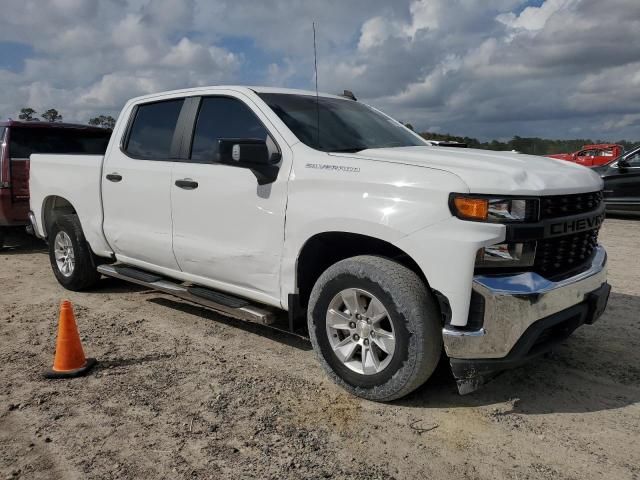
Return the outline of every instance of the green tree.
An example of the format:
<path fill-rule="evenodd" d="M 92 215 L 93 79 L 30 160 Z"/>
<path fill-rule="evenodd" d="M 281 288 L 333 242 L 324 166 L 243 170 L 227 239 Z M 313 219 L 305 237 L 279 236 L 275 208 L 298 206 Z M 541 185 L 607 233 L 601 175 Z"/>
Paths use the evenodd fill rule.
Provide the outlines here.
<path fill-rule="evenodd" d="M 34 118 L 33 119 L 33 115 L 37 113 L 35 110 L 29 107 L 25 107 L 27 108 L 22 108 L 20 111 L 19 118 L 20 120 L 29 121 L 33 121 L 38 119 Z"/>
<path fill-rule="evenodd" d="M 41 115 L 42 118 L 49 122 L 54 122 L 61 121 L 63 117 L 62 116 L 56 109 L 53 108 L 48 110 Z"/>
<path fill-rule="evenodd" d="M 424 138 L 434 140 L 452 140 L 464 143 L 473 148 L 503 151 L 508 151 L 515 150 L 526 154 L 545 155 L 560 153 L 568 153 L 578 151 L 585 145 L 600 143 L 612 143 L 610 141 L 598 139 L 569 139 L 565 140 L 515 136 L 510 140 L 506 142 L 496 140 L 492 140 L 488 142 L 480 142 L 477 138 L 455 136 L 450 134 L 444 134 L 428 132 L 423 132 L 419 134 Z M 627 151 L 640 143 L 631 141 L 620 140 L 614 143 L 620 144 Z"/>
<path fill-rule="evenodd" d="M 414 131 L 414 128 L 412 124 L 410 123 L 405 123 L 404 126 L 409 129 L 413 131 Z"/>
<path fill-rule="evenodd" d="M 92 118 L 88 121 L 89 125 L 97 126 L 108 129 L 113 130 L 116 122 L 115 118 L 109 115 L 108 116 L 101 115 Z"/>

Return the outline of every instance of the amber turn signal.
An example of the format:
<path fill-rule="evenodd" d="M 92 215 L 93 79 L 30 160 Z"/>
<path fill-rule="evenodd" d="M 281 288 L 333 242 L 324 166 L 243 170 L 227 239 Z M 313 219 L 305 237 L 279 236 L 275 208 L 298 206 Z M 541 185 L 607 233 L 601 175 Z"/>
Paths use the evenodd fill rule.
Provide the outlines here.
<path fill-rule="evenodd" d="M 488 200 L 480 198 L 456 197 L 453 200 L 454 205 L 459 217 L 461 218 L 486 221 L 488 217 Z"/>

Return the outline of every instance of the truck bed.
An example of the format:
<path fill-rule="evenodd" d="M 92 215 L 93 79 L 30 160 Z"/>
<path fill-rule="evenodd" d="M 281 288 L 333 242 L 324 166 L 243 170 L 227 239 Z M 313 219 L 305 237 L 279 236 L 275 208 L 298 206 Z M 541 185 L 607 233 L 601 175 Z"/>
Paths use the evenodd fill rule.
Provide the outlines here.
<path fill-rule="evenodd" d="M 102 231 L 103 215 L 101 201 L 101 181 L 103 156 L 97 155 L 69 155 L 35 154 L 30 156 L 30 209 L 34 214 L 37 224 L 35 228 L 37 236 L 47 236 L 47 220 L 43 215 L 43 208 L 48 201 L 62 202 L 66 201 L 74 206 L 81 221 L 83 230 L 87 240 L 96 254 L 106 256 L 110 255 L 110 249 L 105 240 Z"/>

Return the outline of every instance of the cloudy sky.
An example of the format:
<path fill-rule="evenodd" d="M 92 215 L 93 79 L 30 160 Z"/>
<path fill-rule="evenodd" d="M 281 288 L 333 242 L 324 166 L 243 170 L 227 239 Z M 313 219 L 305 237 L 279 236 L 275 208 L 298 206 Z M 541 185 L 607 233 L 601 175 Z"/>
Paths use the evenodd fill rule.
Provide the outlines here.
<path fill-rule="evenodd" d="M 0 117 L 16 117 L 20 107 L 29 106 L 40 112 L 53 106 L 62 112 L 65 120 L 86 122 L 92 115 L 105 114 L 116 116 L 127 98 L 151 92 L 193 86 L 231 83 L 313 88 L 312 20 L 317 22 L 319 90 L 335 93 L 349 88 L 360 98 L 419 129 L 488 138 L 508 138 L 514 135 L 559 138 L 591 138 L 640 140 L 640 0 L 261 0 L 0 0 Z"/>

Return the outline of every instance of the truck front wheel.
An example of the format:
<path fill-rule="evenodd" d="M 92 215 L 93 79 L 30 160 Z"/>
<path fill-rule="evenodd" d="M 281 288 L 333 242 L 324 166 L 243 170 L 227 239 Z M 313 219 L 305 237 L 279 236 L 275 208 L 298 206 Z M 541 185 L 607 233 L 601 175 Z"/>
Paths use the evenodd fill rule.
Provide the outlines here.
<path fill-rule="evenodd" d="M 372 256 L 358 256 L 341 261 L 328 268 L 317 281 L 311 293 L 308 312 L 308 322 L 311 341 L 321 364 L 334 381 L 353 394 L 375 401 L 389 401 L 403 397 L 420 386 L 431 376 L 439 361 L 442 349 L 441 327 L 436 303 L 422 280 L 411 270 L 389 259 Z"/>
<path fill-rule="evenodd" d="M 49 256 L 53 272 L 60 284 L 69 290 L 78 291 L 87 289 L 94 285 L 99 279 L 100 275 L 97 271 L 93 259 L 93 255 L 85 238 L 77 215 L 65 215 L 58 218 L 51 228 L 49 239 Z"/>

